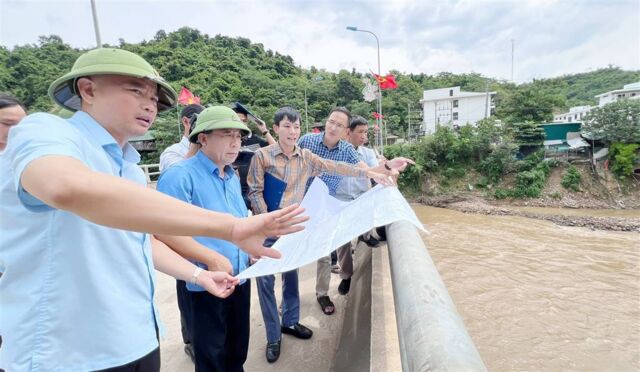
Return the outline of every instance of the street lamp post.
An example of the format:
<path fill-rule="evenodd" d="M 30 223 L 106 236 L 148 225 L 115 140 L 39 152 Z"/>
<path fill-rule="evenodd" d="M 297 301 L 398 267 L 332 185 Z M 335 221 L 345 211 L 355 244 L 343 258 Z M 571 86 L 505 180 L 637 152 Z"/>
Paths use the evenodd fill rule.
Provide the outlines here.
<path fill-rule="evenodd" d="M 102 47 L 99 29 L 98 19 L 97 15 L 97 11 L 96 7 L 95 0 L 91 0 L 92 15 L 93 17 L 94 28 L 96 40 L 97 48 L 101 48 Z"/>
<path fill-rule="evenodd" d="M 305 82 L 304 92 L 304 96 L 305 112 L 305 133 L 308 133 L 309 131 L 308 114 L 308 110 L 307 91 L 307 87 Z"/>
<path fill-rule="evenodd" d="M 379 115 L 377 119 L 378 126 L 380 134 L 379 144 L 380 148 L 380 154 L 384 156 L 384 146 L 383 139 L 385 136 L 385 131 L 383 130 L 382 113 L 382 92 L 380 88 L 380 84 L 378 82 L 378 111 L 377 109 Z M 380 51 L 379 40 L 376 34 L 371 31 L 359 29 L 354 26 L 349 26 L 345 28 L 350 31 L 359 32 L 364 32 L 373 35 L 376 41 L 377 47 L 378 76 L 381 76 L 380 57 Z"/>

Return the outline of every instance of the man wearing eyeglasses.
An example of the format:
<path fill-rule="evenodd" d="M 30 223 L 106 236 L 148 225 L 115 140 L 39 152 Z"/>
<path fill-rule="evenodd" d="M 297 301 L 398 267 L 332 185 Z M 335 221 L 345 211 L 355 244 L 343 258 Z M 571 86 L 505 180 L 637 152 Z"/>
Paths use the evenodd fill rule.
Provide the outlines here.
<path fill-rule="evenodd" d="M 163 172 L 156 187 L 159 191 L 207 210 L 228 213 L 240 218 L 247 217 L 247 210 L 242 195 L 238 177 L 231 165 L 236 159 L 240 150 L 242 138 L 251 132 L 232 109 L 222 106 L 214 106 L 203 110 L 198 116 L 196 126 L 189 136 L 190 143 L 199 143 L 200 149 L 195 155 L 176 164 Z M 229 297 L 223 300 L 210 295 L 198 286 L 188 282 L 187 287 L 191 313 L 188 324 L 195 355 L 195 371 L 242 371 L 247 356 L 249 339 L 250 285 L 249 280 L 240 283 Z M 249 256 L 232 243 L 223 240 L 199 236 L 188 239 L 180 239 L 173 236 L 161 235 L 156 237 L 177 251 L 190 249 L 194 252 L 204 245 L 208 250 L 200 251 L 202 258 L 191 257 L 199 267 L 211 269 L 212 264 L 217 270 L 236 275 L 248 267 Z M 216 258 L 211 262 L 211 250 Z"/>
<path fill-rule="evenodd" d="M 354 164 L 378 173 L 385 173 L 391 176 L 396 175 L 409 164 L 415 164 L 412 160 L 400 157 L 393 159 L 375 167 L 369 167 L 361 158 L 353 146 L 347 141 L 342 139 L 351 121 L 351 113 L 346 107 L 336 107 L 330 113 L 325 125 L 325 132 L 308 134 L 299 139 L 299 148 L 308 149 L 315 154 L 323 158 Z M 335 310 L 335 305 L 328 296 L 331 274 L 331 260 L 329 255 L 317 261 L 316 294 L 318 302 L 324 314 L 331 315 Z M 322 174 L 320 178 L 328 185 L 330 195 L 334 196 L 343 176 Z M 313 177 L 307 182 L 307 187 L 312 183 Z"/>

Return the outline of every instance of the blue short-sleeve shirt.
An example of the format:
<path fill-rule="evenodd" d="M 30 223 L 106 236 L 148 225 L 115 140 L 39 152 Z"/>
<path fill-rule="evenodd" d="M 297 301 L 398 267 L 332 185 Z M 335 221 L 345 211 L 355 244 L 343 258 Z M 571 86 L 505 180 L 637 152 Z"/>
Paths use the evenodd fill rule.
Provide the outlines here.
<path fill-rule="evenodd" d="M 317 133 L 315 134 L 308 134 L 299 139 L 298 144 L 300 148 L 309 150 L 313 153 L 323 158 L 352 164 L 356 164 L 361 161 L 360 156 L 351 144 L 344 140 L 340 140 L 337 145 L 330 149 L 323 143 L 324 133 Z M 330 195 L 335 196 L 339 184 L 343 177 L 338 175 L 331 175 L 323 174 L 319 176 L 328 186 Z M 307 189 L 313 181 L 313 177 L 307 181 Z"/>
<path fill-rule="evenodd" d="M 157 190 L 178 199 L 205 209 L 218 212 L 227 213 L 240 218 L 247 217 L 248 213 L 241 191 L 239 179 L 232 167 L 225 166 L 224 177 L 220 177 L 219 169 L 216 164 L 200 151 L 196 155 L 180 162 L 165 170 L 158 181 Z M 231 242 L 215 238 L 198 236 L 193 238 L 198 242 L 228 258 L 233 268 L 233 276 L 247 268 L 249 260 L 248 255 Z M 202 287 L 187 282 L 187 289 L 191 291 L 205 291 Z M 200 267 L 206 268 L 203 263 L 194 262 Z"/>
<path fill-rule="evenodd" d="M 3 341 L 0 351 L 0 367 L 8 371 L 87 371 L 119 366 L 143 357 L 158 347 L 156 332 L 158 317 L 153 302 L 155 280 L 149 239 L 146 234 L 110 228 L 93 223 L 69 212 L 50 207 L 24 190 L 20 183 L 21 174 L 32 161 L 48 155 L 60 155 L 75 158 L 94 171 L 129 180 L 145 186 L 145 176 L 138 166 L 139 154 L 128 144 L 122 149 L 107 131 L 85 112 L 78 112 L 68 120 L 42 113 L 30 115 L 10 131 L 8 148 L 0 157 L 3 176 L 0 180 L 0 268 L 3 274 L 0 278 L 0 331 Z"/>

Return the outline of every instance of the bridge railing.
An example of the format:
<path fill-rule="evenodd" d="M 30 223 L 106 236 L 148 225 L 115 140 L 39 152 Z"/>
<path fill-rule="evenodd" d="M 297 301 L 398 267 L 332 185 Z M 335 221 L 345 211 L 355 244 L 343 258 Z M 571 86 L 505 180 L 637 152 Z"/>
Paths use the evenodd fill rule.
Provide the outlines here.
<path fill-rule="evenodd" d="M 147 184 L 151 184 L 152 182 L 156 182 L 159 175 L 160 175 L 159 164 L 143 164 L 139 166 L 142 168 L 146 178 Z"/>
<path fill-rule="evenodd" d="M 397 333 L 401 367 L 403 372 L 446 371 L 483 371 L 487 370 L 477 350 L 466 329 L 417 229 L 410 223 L 401 220 L 386 227 L 390 273 L 386 273 L 391 281 Z M 380 284 L 372 279 L 373 266 L 377 272 L 386 270 L 379 264 L 372 264 L 371 248 L 361 245 L 356 248 L 354 261 L 358 263 L 352 278 L 350 294 L 345 309 L 344 320 L 333 365 L 335 371 L 361 371 L 384 370 L 380 364 L 383 358 L 376 354 L 384 351 L 376 347 L 376 337 L 386 337 L 380 335 L 379 322 L 385 319 L 371 317 L 381 292 Z M 390 280 L 380 277 L 376 271 L 373 276 L 378 276 L 377 280 Z M 382 256 L 375 253 L 373 261 Z"/>
<path fill-rule="evenodd" d="M 403 371 L 483 371 L 487 370 L 477 350 L 466 329 L 417 229 L 408 222 L 400 221 L 387 226 L 387 238 L 398 334 Z"/>

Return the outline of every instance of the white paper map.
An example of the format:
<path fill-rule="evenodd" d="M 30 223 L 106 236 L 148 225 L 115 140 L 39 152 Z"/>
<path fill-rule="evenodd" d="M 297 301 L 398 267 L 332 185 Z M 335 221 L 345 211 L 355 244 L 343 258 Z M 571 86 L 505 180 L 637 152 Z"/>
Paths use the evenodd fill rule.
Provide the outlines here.
<path fill-rule="evenodd" d="M 303 231 L 281 237 L 271 248 L 281 250 L 282 257 L 278 259 L 263 258 L 238 275 L 238 279 L 245 279 L 284 272 L 293 270 L 328 255 L 334 250 L 358 236 L 378 226 L 383 226 L 401 220 L 405 220 L 411 223 L 421 230 L 427 232 L 405 199 L 396 187 L 383 187 L 378 185 L 351 202 L 343 202 L 329 195 L 328 187 L 319 178 L 315 178 L 301 204 L 306 209 L 305 214 L 310 216 Z"/>

